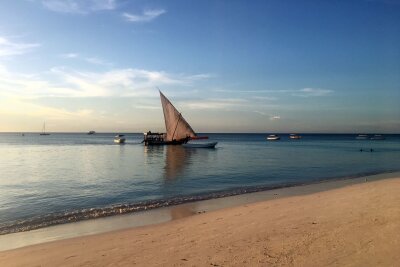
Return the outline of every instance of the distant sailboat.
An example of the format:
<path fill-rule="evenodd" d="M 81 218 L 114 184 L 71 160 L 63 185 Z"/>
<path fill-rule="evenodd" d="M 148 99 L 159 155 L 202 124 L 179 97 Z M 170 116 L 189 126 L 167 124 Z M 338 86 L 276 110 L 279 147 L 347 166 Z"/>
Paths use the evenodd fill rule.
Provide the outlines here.
<path fill-rule="evenodd" d="M 43 124 L 42 133 L 41 131 L 40 135 L 51 135 L 48 133 L 46 133 L 45 128 L 45 121 Z"/>
<path fill-rule="evenodd" d="M 188 123 L 183 117 L 182 115 L 165 96 L 160 90 L 160 97 L 163 110 L 164 117 L 165 123 L 166 133 L 153 133 L 150 131 L 144 134 L 144 138 L 143 142 L 147 145 L 159 145 L 178 144 L 182 144 L 186 143 L 190 140 L 195 139 L 205 139 L 208 137 L 198 137 L 192 128 Z"/>

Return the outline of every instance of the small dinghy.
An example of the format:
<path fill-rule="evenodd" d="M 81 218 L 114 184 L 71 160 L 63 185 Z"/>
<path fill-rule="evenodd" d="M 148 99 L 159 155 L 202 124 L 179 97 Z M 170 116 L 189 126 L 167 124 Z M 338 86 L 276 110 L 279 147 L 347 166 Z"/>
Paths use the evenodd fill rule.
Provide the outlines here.
<path fill-rule="evenodd" d="M 280 137 L 278 135 L 270 134 L 272 135 L 267 136 L 267 140 L 270 141 L 275 141 L 280 140 Z"/>
<path fill-rule="evenodd" d="M 188 148 L 215 148 L 215 147 L 218 142 L 217 142 L 195 143 L 189 142 L 184 144 L 181 146 Z"/>
<path fill-rule="evenodd" d="M 290 139 L 300 139 L 303 137 L 298 134 L 290 134 L 289 138 L 290 136 Z"/>
<path fill-rule="evenodd" d="M 119 134 L 115 136 L 114 141 L 114 142 L 120 144 L 124 144 L 126 140 L 127 139 L 123 136 L 125 135 Z"/>
<path fill-rule="evenodd" d="M 379 134 L 375 134 L 374 136 L 369 139 L 372 140 L 385 140 L 385 137 L 383 135 Z"/>

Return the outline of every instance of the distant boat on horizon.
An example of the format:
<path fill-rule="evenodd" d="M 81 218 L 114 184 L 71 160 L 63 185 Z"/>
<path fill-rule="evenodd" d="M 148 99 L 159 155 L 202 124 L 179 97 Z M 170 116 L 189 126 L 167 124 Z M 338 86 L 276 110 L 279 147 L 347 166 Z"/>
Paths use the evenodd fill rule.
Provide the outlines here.
<path fill-rule="evenodd" d="M 96 133 L 96 132 L 92 130 L 87 133 L 88 135 L 92 135 Z"/>
<path fill-rule="evenodd" d="M 115 136 L 114 141 L 116 143 L 120 144 L 124 144 L 126 140 L 125 136 L 121 134 L 119 134 Z"/>
<path fill-rule="evenodd" d="M 50 133 L 46 133 L 45 128 L 45 121 L 43 124 L 42 133 L 41 131 L 40 135 L 50 135 Z"/>
<path fill-rule="evenodd" d="M 368 140 L 369 138 L 370 137 L 366 134 L 360 134 L 355 138 L 358 140 Z"/>
<path fill-rule="evenodd" d="M 379 134 L 375 134 L 374 136 L 369 139 L 372 140 L 385 140 L 386 139 L 383 135 Z"/>
<path fill-rule="evenodd" d="M 268 141 L 275 141 L 280 140 L 280 137 L 278 135 L 272 134 L 270 135 L 268 135 L 267 138 Z"/>
<path fill-rule="evenodd" d="M 292 139 L 300 139 L 303 137 L 301 135 L 297 134 L 290 134 L 289 138 Z"/>

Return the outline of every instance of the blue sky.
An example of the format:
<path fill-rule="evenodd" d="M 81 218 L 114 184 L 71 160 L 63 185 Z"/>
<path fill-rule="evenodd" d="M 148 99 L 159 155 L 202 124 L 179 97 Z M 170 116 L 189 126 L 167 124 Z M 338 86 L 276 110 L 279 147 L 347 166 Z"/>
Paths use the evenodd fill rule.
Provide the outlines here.
<path fill-rule="evenodd" d="M 150 130 L 163 131 L 164 124 L 157 87 L 173 102 L 196 131 L 201 132 L 400 132 L 400 1 L 391 0 L 323 1 L 205 1 L 51 0 L 4 0 L 0 10 L 0 125 L 0 131 L 40 131 L 44 120 L 49 131 L 85 132 L 93 129 L 100 132 L 140 132 Z"/>

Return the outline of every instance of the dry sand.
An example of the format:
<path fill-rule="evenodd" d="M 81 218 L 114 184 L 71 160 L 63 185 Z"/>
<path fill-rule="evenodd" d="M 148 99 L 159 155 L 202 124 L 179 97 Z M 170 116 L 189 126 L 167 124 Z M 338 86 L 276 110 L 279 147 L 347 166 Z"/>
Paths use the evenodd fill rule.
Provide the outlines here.
<path fill-rule="evenodd" d="M 0 252 L 0 266 L 130 266 L 134 265 L 141 266 L 327 266 L 399 266 L 400 262 L 400 178 L 393 178 L 348 186 L 343 188 L 302 196 L 289 197 L 261 202 L 192 216 L 162 224 L 52 242 L 8 251 Z"/>

